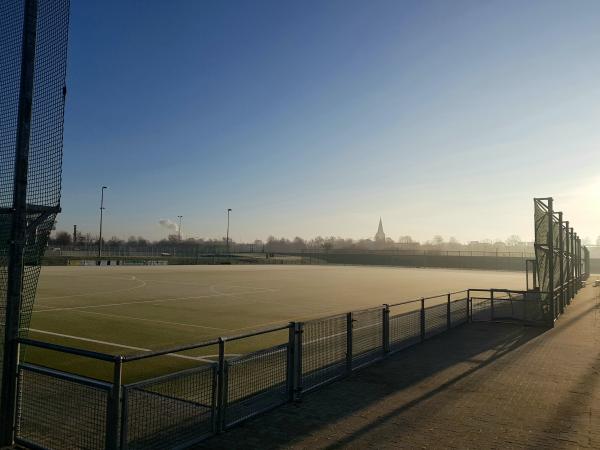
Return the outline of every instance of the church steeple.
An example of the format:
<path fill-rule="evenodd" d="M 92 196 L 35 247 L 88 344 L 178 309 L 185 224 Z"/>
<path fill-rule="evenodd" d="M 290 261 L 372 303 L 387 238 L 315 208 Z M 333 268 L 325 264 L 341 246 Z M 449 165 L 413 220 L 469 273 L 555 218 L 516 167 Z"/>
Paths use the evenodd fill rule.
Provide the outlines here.
<path fill-rule="evenodd" d="M 379 224 L 377 232 L 375 236 L 375 241 L 378 242 L 385 242 L 386 237 L 383 229 L 382 220 L 380 216 L 380 219 Z"/>

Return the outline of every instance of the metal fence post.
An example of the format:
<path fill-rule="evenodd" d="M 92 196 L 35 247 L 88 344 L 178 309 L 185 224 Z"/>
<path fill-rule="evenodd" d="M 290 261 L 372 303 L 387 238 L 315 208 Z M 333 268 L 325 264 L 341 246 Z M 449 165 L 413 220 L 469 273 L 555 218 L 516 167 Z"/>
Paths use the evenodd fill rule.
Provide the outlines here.
<path fill-rule="evenodd" d="M 116 356 L 114 360 L 113 373 L 113 383 L 108 404 L 107 425 L 107 433 L 106 446 L 107 450 L 118 450 L 120 441 L 119 436 L 119 430 L 121 407 L 122 366 L 123 360 L 123 356 Z"/>
<path fill-rule="evenodd" d="M 353 316 L 352 312 L 348 312 L 346 316 L 346 327 L 347 327 L 346 331 L 347 335 L 346 350 L 346 368 L 347 372 L 351 372 L 352 368 L 353 340 Z"/>
<path fill-rule="evenodd" d="M 492 322 L 494 319 L 494 289 L 490 289 L 490 301 L 491 317 Z"/>
<path fill-rule="evenodd" d="M 223 430 L 224 415 L 225 401 L 224 389 L 225 383 L 225 342 L 221 336 L 218 339 L 219 352 L 218 361 L 218 375 L 217 406 L 217 433 L 221 433 Z"/>
<path fill-rule="evenodd" d="M 290 321 L 288 331 L 287 361 L 287 368 L 286 379 L 288 391 L 289 401 L 293 401 L 294 397 L 294 392 L 295 367 L 296 357 L 295 358 L 296 351 L 296 323 Z"/>
<path fill-rule="evenodd" d="M 472 302 L 470 294 L 470 289 L 468 289 L 467 292 L 467 322 L 470 323 L 472 322 Z"/>
<path fill-rule="evenodd" d="M 422 343 L 425 339 L 425 298 L 421 298 L 420 320 L 420 333 L 421 341 Z"/>
<path fill-rule="evenodd" d="M 447 295 L 447 329 L 450 330 L 451 328 L 451 295 L 449 292 Z"/>
<path fill-rule="evenodd" d="M 302 393 L 302 357 L 303 337 L 304 323 L 300 322 L 296 323 L 295 332 L 296 351 L 295 356 L 296 360 L 295 364 L 294 385 L 294 392 L 295 390 L 294 399 L 296 401 L 300 401 Z"/>
<path fill-rule="evenodd" d="M 383 353 L 390 353 L 390 345 L 389 322 L 389 318 L 390 312 L 388 304 L 384 304 L 383 313 Z"/>

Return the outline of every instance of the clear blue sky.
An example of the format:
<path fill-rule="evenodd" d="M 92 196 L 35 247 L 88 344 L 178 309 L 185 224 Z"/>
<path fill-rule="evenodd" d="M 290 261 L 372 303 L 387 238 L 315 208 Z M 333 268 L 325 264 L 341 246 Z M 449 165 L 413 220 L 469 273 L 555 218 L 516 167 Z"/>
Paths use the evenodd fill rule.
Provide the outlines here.
<path fill-rule="evenodd" d="M 105 235 L 163 237 L 167 234 L 157 221 L 183 215 L 183 234 L 192 237 L 223 237 L 228 207 L 233 208 L 231 234 L 236 241 L 263 239 L 271 234 L 285 237 L 327 235 L 360 238 L 374 235 L 381 215 L 386 233 L 394 239 L 406 234 L 423 241 L 438 233 L 465 241 L 518 234 L 525 239 L 533 238 L 532 196 L 553 196 L 583 237 L 600 235 L 600 57 L 600 1 L 238 1 L 72 1 L 64 154 L 63 209 L 57 228 L 70 230 L 75 222 L 82 232 L 97 232 L 100 185 L 107 185 Z"/>

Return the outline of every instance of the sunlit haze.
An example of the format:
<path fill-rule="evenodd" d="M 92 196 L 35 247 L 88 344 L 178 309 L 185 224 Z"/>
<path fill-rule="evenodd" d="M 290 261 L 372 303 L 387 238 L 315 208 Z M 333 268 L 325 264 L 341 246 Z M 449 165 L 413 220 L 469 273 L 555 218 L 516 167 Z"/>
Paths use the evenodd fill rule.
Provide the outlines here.
<path fill-rule="evenodd" d="M 63 197 L 58 229 L 97 233 L 101 185 L 106 185 L 104 227 L 105 236 L 162 238 L 170 231 L 158 221 L 182 218 L 185 237 L 219 238 L 225 235 L 227 208 L 231 208 L 231 237 L 239 242 L 275 236 L 340 236 L 350 238 L 372 237 L 382 216 L 386 234 L 396 241 L 402 234 L 424 241 L 437 234 L 463 241 L 501 238 L 516 234 L 525 240 L 533 240 L 533 196 L 552 196 L 582 237 L 596 238 L 600 233 L 598 194 L 600 190 L 600 57 L 600 2 L 531 1 L 457 2 L 436 1 L 182 2 L 147 1 L 113 2 L 73 1 L 65 126 Z"/>

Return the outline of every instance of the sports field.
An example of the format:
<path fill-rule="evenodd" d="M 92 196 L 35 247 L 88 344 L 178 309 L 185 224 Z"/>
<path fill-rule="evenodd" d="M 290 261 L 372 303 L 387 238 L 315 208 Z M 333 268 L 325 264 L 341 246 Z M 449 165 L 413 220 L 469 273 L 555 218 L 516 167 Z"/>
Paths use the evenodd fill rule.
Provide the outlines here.
<path fill-rule="evenodd" d="M 272 325 L 313 318 L 374 306 L 470 288 L 499 288 L 524 289 L 525 280 L 524 273 L 465 270 L 338 266 L 252 266 L 49 267 L 43 267 L 29 337 L 114 354 L 127 354 L 208 340 L 220 336 L 229 336 Z M 274 336 L 268 335 L 229 344 L 227 351 L 230 356 L 263 347 L 266 341 L 283 342 L 287 334 L 282 332 Z M 53 353 L 56 360 L 48 360 L 49 351 L 34 351 L 29 352 L 30 358 L 42 358 L 45 364 L 54 366 L 67 364 L 71 370 L 90 374 L 86 367 L 92 362 L 69 358 Z M 174 358 L 163 358 L 161 365 L 167 371 L 174 362 Z M 213 358 L 217 348 L 209 348 L 200 353 L 204 357 Z"/>

